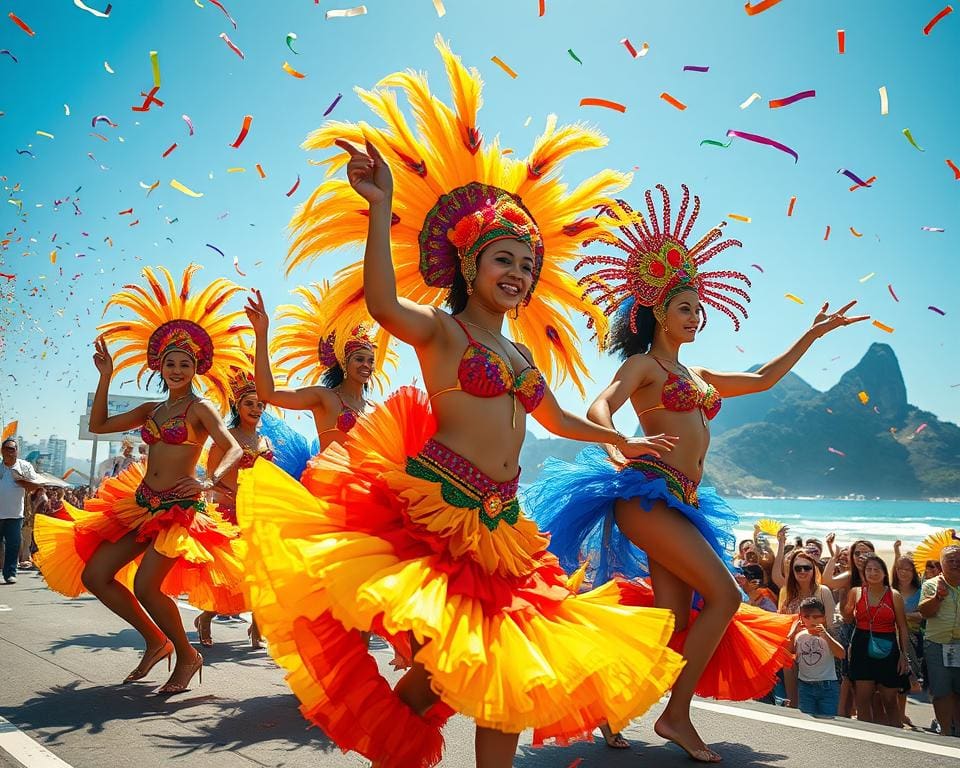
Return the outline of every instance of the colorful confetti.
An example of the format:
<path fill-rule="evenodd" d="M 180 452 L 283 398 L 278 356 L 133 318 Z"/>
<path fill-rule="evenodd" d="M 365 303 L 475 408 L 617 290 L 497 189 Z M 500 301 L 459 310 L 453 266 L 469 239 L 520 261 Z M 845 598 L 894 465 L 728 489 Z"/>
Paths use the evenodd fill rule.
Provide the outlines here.
<path fill-rule="evenodd" d="M 115 128 L 119 125 L 113 122 L 112 122 L 108 116 L 104 115 L 98 115 L 91 119 L 91 127 L 96 127 L 97 122 L 103 121 L 107 123 L 110 127 Z"/>
<path fill-rule="evenodd" d="M 933 28 L 946 16 L 953 12 L 953 6 L 948 5 L 934 16 L 923 28 L 923 33 L 925 36 L 929 35 Z"/>
<path fill-rule="evenodd" d="M 764 136 L 735 130 L 728 130 L 726 136 L 734 136 L 749 141 L 773 147 L 793 157 L 796 163 L 799 159 L 798 153 L 786 145 Z"/>
<path fill-rule="evenodd" d="M 747 14 L 753 16 L 768 10 L 778 4 L 782 0 L 760 0 L 762 1 L 751 6 L 749 2 L 744 6 Z"/>
<path fill-rule="evenodd" d="M 732 144 L 732 137 L 727 143 L 723 143 L 719 141 L 710 139 L 705 139 L 700 142 L 700 146 L 709 145 L 718 147 L 723 148 L 729 148 Z"/>
<path fill-rule="evenodd" d="M 293 47 L 293 42 L 298 38 L 295 32 L 289 32 L 286 37 L 286 45 L 294 54 L 299 55 L 299 54 Z"/>
<path fill-rule="evenodd" d="M 538 0 L 538 16 L 542 18 L 545 14 L 546 10 L 545 4 L 545 0 Z"/>
<path fill-rule="evenodd" d="M 229 13 L 225 7 L 217 0 L 209 0 L 212 4 L 219 8 L 228 19 L 231 23 L 234 29 L 237 30 L 237 23 Z"/>
<path fill-rule="evenodd" d="M 906 128 L 902 130 L 903 135 L 905 136 L 912 146 L 923 153 L 925 150 L 918 145 L 913 136 L 909 128 Z"/>
<path fill-rule="evenodd" d="M 751 223 L 752 219 L 748 216 L 739 215 L 739 214 L 728 213 L 726 217 L 735 220 L 746 223 Z"/>
<path fill-rule="evenodd" d="M 31 27 L 25 22 L 13 13 L 13 12 L 9 12 L 8 17 L 19 27 L 26 33 L 30 36 L 35 36 L 35 33 Z"/>
<path fill-rule="evenodd" d="M 306 77 L 306 75 L 294 69 L 288 62 L 283 62 L 282 69 L 295 78 L 302 79 Z"/>
<path fill-rule="evenodd" d="M 832 447 L 828 447 L 827 449 L 830 453 L 843 457 L 847 456 L 846 455 L 843 451 L 838 450 Z"/>
<path fill-rule="evenodd" d="M 877 320 L 872 321 L 872 325 L 880 330 L 890 334 L 894 333 L 894 328 L 883 323 Z"/>
<path fill-rule="evenodd" d="M 236 271 L 241 277 L 245 277 L 246 273 L 241 270 L 239 266 L 239 260 L 237 256 L 233 256 L 233 264 Z"/>
<path fill-rule="evenodd" d="M 899 299 L 891 283 L 887 287 L 890 294 L 895 301 L 899 303 Z"/>
<path fill-rule="evenodd" d="M 579 104 L 581 107 L 588 106 L 592 106 L 601 107 L 624 113 L 626 112 L 626 106 L 617 102 L 605 99 L 588 97 L 586 98 L 581 98 Z"/>
<path fill-rule="evenodd" d="M 113 6 L 108 3 L 106 7 L 105 11 L 101 12 L 88 6 L 81 0 L 73 0 L 75 6 L 80 9 L 89 13 L 98 18 L 108 18 Z"/>
<path fill-rule="evenodd" d="M 225 255 L 223 251 L 217 247 L 209 243 L 204 244 L 219 254 L 220 256 L 225 258 Z"/>
<path fill-rule="evenodd" d="M 188 127 L 190 136 L 194 135 L 194 127 L 191 118 L 187 115 L 183 113 L 182 118 L 186 123 Z"/>
<path fill-rule="evenodd" d="M 816 97 L 816 90 L 807 90 L 779 99 L 773 99 L 768 102 L 769 108 L 774 109 L 781 108 L 792 104 L 798 101 Z"/>
<path fill-rule="evenodd" d="M 234 142 L 229 145 L 234 148 L 239 148 L 247 136 L 253 119 L 251 115 L 245 115 L 243 119 L 241 130 Z"/>
<path fill-rule="evenodd" d="M 367 8 L 363 5 L 347 9 L 338 9 L 330 10 L 325 12 L 325 19 L 340 18 L 349 18 L 367 14 Z"/>
<path fill-rule="evenodd" d="M 838 174 L 842 174 L 846 176 L 856 183 L 858 186 L 869 187 L 870 183 L 864 181 L 854 173 L 850 170 L 841 168 L 837 172 Z"/>
<path fill-rule="evenodd" d="M 107 73 L 111 74 L 115 74 L 115 72 L 110 65 L 108 61 L 104 61 L 103 66 Z"/>
<path fill-rule="evenodd" d="M 930 232 L 941 233 L 945 232 L 944 228 L 924 226 L 921 226 L 921 230 Z"/>
<path fill-rule="evenodd" d="M 709 66 L 685 65 L 681 71 L 690 71 L 694 72 L 705 73 L 709 71 Z"/>
<path fill-rule="evenodd" d="M 837 33 L 838 53 L 841 55 L 845 54 L 845 29 L 838 29 Z"/>
<path fill-rule="evenodd" d="M 569 48 L 567 52 L 570 56 L 573 59 L 577 62 L 582 65 L 583 63 L 581 59 L 575 53 L 572 48 Z"/>
<path fill-rule="evenodd" d="M 501 59 L 497 56 L 491 57 L 491 61 L 503 70 L 507 74 L 515 80 L 518 76 L 517 72 L 515 71 Z"/>
<path fill-rule="evenodd" d="M 925 421 L 919 425 L 915 430 L 913 434 L 915 435 L 920 433 L 926 429 L 928 425 Z"/>
<path fill-rule="evenodd" d="M 870 399 L 869 394 L 865 391 L 860 391 L 858 394 L 858 398 L 862 404 L 867 405 Z"/>
<path fill-rule="evenodd" d="M 660 98 L 676 108 L 682 111 L 686 109 L 688 105 L 686 105 L 665 91 L 660 94 Z"/>
<path fill-rule="evenodd" d="M 175 142 L 162 154 L 162 158 L 165 158 L 173 152 L 178 146 L 179 145 Z"/>
<path fill-rule="evenodd" d="M 792 196 L 789 202 L 787 212 L 787 217 L 792 217 L 797 198 L 796 196 Z"/>
<path fill-rule="evenodd" d="M 328 116 L 336 107 L 342 98 L 342 93 L 338 93 L 336 97 L 323 113 L 323 117 Z"/>
<path fill-rule="evenodd" d="M 764 271 L 761 265 L 757 264 L 751 264 L 750 266 L 758 270 L 759 272 L 764 273 Z"/>
<path fill-rule="evenodd" d="M 942 316 L 945 316 L 946 312 L 943 310 L 933 305 L 929 305 L 928 310 L 932 311 Z"/>
<path fill-rule="evenodd" d="M 873 278 L 874 277 L 876 273 L 872 272 L 860 278 L 859 281 L 861 284 L 866 282 Z"/>
<path fill-rule="evenodd" d="M 883 117 L 888 114 L 888 98 L 886 86 L 881 86 L 879 89 L 880 101 L 881 109 L 880 113 Z"/>
<path fill-rule="evenodd" d="M 8 56 L 12 59 L 14 63 L 18 63 L 18 60 L 14 54 L 8 49 L 0 49 L 0 55 L 6 54 Z"/>
<path fill-rule="evenodd" d="M 856 183 L 848 188 L 852 192 L 862 188 L 869 188 L 877 179 L 876 175 L 871 177 L 861 184 L 862 183 Z"/>
<path fill-rule="evenodd" d="M 862 238 L 862 233 L 857 232 L 854 227 L 850 226 L 849 229 L 852 235 L 858 238 Z"/>
<path fill-rule="evenodd" d="M 291 197 L 295 193 L 299 186 L 301 181 L 299 173 L 296 180 L 296 181 L 289 191 L 284 196 Z"/>
<path fill-rule="evenodd" d="M 805 303 L 802 299 L 795 295 L 791 293 L 785 294 L 785 298 L 798 304 L 802 305 Z"/>
<path fill-rule="evenodd" d="M 960 180 L 960 168 L 950 159 L 946 159 L 946 163 L 951 169 L 954 173 L 954 177 L 956 180 Z"/>
<path fill-rule="evenodd" d="M 266 175 L 260 163 L 255 163 L 255 167 L 261 179 L 265 179 Z"/>
<path fill-rule="evenodd" d="M 755 92 L 746 100 L 740 104 L 739 109 L 743 110 L 750 106 L 753 102 L 761 98 L 761 94 Z"/>
<path fill-rule="evenodd" d="M 445 16 L 446 12 L 443 2 L 443 0 L 433 0 L 433 4 L 439 18 L 443 18 Z"/>
<path fill-rule="evenodd" d="M 40 136 L 43 136 L 52 139 L 56 138 L 53 134 L 42 130 L 36 130 L 36 134 Z"/>
<path fill-rule="evenodd" d="M 218 36 L 226 43 L 228 47 L 242 59 L 245 59 L 245 56 L 241 49 L 234 44 L 230 39 L 226 33 L 222 33 Z"/>
<path fill-rule="evenodd" d="M 196 198 L 203 197 L 203 193 L 198 193 L 187 187 L 175 179 L 171 179 L 169 183 L 170 186 L 175 189 L 190 197 Z"/>
<path fill-rule="evenodd" d="M 620 43 L 624 45 L 629 53 L 633 58 L 637 58 L 639 54 L 637 50 L 633 45 L 629 39 L 625 37 L 620 40 Z"/>
<path fill-rule="evenodd" d="M 150 50 L 149 55 L 151 63 L 153 78 L 153 85 L 158 88 L 161 86 L 161 79 L 158 55 L 158 51 Z"/>

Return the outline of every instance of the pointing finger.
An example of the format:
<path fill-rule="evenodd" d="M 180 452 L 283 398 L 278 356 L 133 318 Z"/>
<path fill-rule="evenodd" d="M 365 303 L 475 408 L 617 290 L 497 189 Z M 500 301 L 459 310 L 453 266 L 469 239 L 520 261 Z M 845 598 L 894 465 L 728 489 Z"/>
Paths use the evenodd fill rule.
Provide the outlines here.
<path fill-rule="evenodd" d="M 335 140 L 335 145 L 341 149 L 345 151 L 353 157 L 363 154 L 356 148 L 351 144 L 345 140 L 341 139 Z"/>

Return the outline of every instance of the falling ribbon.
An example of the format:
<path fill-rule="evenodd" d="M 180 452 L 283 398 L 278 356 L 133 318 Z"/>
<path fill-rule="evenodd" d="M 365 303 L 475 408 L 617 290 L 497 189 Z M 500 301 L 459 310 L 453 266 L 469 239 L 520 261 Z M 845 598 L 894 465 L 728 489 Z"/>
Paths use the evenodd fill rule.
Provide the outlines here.
<path fill-rule="evenodd" d="M 175 150 L 178 146 L 179 145 L 175 142 L 162 154 L 162 158 L 165 158 Z"/>
<path fill-rule="evenodd" d="M 807 90 L 779 99 L 773 99 L 768 102 L 769 108 L 774 109 L 790 105 L 798 101 L 810 98 L 814 98 L 816 95 L 816 90 Z"/>
<path fill-rule="evenodd" d="M 952 13 L 954 7 L 948 5 L 937 14 L 927 23 L 923 29 L 923 33 L 925 36 L 929 35 L 932 30 L 943 18 Z"/>
<path fill-rule="evenodd" d="M 105 121 L 110 127 L 115 128 L 119 125 L 113 122 L 112 122 L 108 116 L 104 115 L 98 115 L 91 119 L 91 127 L 96 127 L 97 122 L 101 121 Z"/>
<path fill-rule="evenodd" d="M 847 455 L 843 452 L 832 447 L 828 447 L 827 450 L 832 453 L 839 456 L 844 457 Z"/>
<path fill-rule="evenodd" d="M 877 176 L 872 176 L 862 183 L 864 184 L 856 183 L 848 189 L 852 192 L 862 188 L 868 188 L 877 180 Z"/>
<path fill-rule="evenodd" d="M 761 98 L 761 94 L 754 92 L 748 99 L 741 103 L 739 109 L 743 110 L 750 106 L 756 100 Z"/>
<path fill-rule="evenodd" d="M 322 116 L 325 117 L 329 115 L 336 107 L 342 98 L 342 93 L 338 93 L 336 97 L 327 108 L 324 112 Z"/>
<path fill-rule="evenodd" d="M 705 139 L 700 142 L 700 146 L 706 145 L 716 146 L 722 148 L 729 148 L 732 144 L 732 138 L 725 144 L 716 140 L 709 139 Z"/>
<path fill-rule="evenodd" d="M 296 181 L 289 191 L 284 195 L 289 198 L 295 193 L 299 186 L 301 181 L 299 173 L 296 180 Z"/>
<path fill-rule="evenodd" d="M 433 0 L 433 4 L 439 18 L 441 18 L 445 16 L 446 11 L 442 0 Z"/>
<path fill-rule="evenodd" d="M 237 30 L 237 23 L 232 17 L 223 5 L 217 0 L 209 0 L 210 2 L 221 10 L 231 23 L 234 29 Z"/>
<path fill-rule="evenodd" d="M 347 9 L 338 9 L 330 10 L 325 12 L 325 19 L 340 18 L 349 18 L 367 14 L 367 9 L 365 5 L 361 5 L 356 7 Z"/>
<path fill-rule="evenodd" d="M 288 62 L 283 62 L 282 69 L 295 78 L 302 79 L 307 76 L 290 66 Z"/>
<path fill-rule="evenodd" d="M 895 329 L 875 319 L 872 323 L 873 326 L 884 332 L 892 334 Z"/>
<path fill-rule="evenodd" d="M 225 258 L 225 255 L 223 251 L 217 247 L 209 243 L 204 244 L 213 250 L 218 253 L 221 257 Z"/>
<path fill-rule="evenodd" d="M 637 58 L 639 54 L 637 50 L 633 45 L 629 39 L 625 37 L 619 41 L 624 45 L 629 53 L 633 58 Z"/>
<path fill-rule="evenodd" d="M 960 180 L 960 169 L 951 159 L 946 159 L 946 163 L 951 169 L 954 173 L 954 177 L 956 180 Z"/>
<path fill-rule="evenodd" d="M 35 33 L 29 25 L 18 17 L 13 12 L 9 12 L 8 17 L 19 27 L 26 33 L 30 36 L 35 36 Z"/>
<path fill-rule="evenodd" d="M 158 56 L 158 51 L 149 51 L 149 57 L 151 62 L 153 77 L 153 82 L 155 87 L 159 88 L 161 84 L 161 80 Z"/>
<path fill-rule="evenodd" d="M 728 130 L 726 135 L 736 137 L 753 142 L 773 147 L 793 157 L 796 164 L 799 159 L 798 153 L 789 147 L 779 142 L 764 136 L 735 130 Z"/>
<path fill-rule="evenodd" d="M 902 130 L 903 135 L 905 136 L 912 146 L 923 153 L 925 150 L 919 146 L 913 137 L 909 128 L 906 128 Z"/>
<path fill-rule="evenodd" d="M 54 140 L 55 136 L 53 134 L 42 130 L 36 130 L 36 135 L 47 137 Z"/>
<path fill-rule="evenodd" d="M 182 118 L 186 123 L 189 129 L 189 134 L 190 136 L 194 135 L 194 127 L 191 118 L 187 115 L 183 113 Z"/>
<path fill-rule="evenodd" d="M 626 112 L 626 106 L 617 102 L 610 100 L 598 98 L 587 97 L 581 99 L 579 103 L 580 107 L 591 106 L 601 107 L 624 113 Z"/>
<path fill-rule="evenodd" d="M 102 12 L 88 6 L 81 0 L 73 0 L 75 6 L 80 9 L 89 13 L 98 18 L 108 18 L 113 6 L 108 3 L 105 10 Z"/>
<path fill-rule="evenodd" d="M 865 182 L 853 172 L 842 168 L 838 169 L 837 173 L 845 175 L 853 181 L 859 186 L 866 187 L 870 187 L 870 182 Z"/>
<path fill-rule="evenodd" d="M 876 273 L 872 272 L 868 274 L 859 279 L 860 284 L 867 282 L 874 277 Z"/>
<path fill-rule="evenodd" d="M 801 305 L 805 303 L 802 299 L 795 295 L 791 293 L 785 294 L 785 298 L 794 302 Z"/>
<path fill-rule="evenodd" d="M 858 397 L 861 403 L 865 405 L 869 403 L 870 398 L 868 393 L 865 391 L 861 391 L 858 393 Z"/>
<path fill-rule="evenodd" d="M 848 228 L 850 231 L 855 237 L 860 238 L 862 237 L 862 233 L 857 232 L 852 226 Z"/>
<path fill-rule="evenodd" d="M 286 45 L 294 54 L 299 55 L 297 51 L 293 47 L 292 42 L 298 38 L 295 32 L 289 32 L 286 37 Z"/>
<path fill-rule="evenodd" d="M 659 97 L 679 110 L 682 111 L 686 109 L 687 105 L 678 100 L 667 92 L 662 92 Z"/>
<path fill-rule="evenodd" d="M 576 55 L 572 48 L 568 48 L 568 54 L 576 61 L 580 64 L 582 65 L 583 63 L 581 59 Z"/>
<path fill-rule="evenodd" d="M 760 0 L 762 1 L 751 6 L 749 2 L 744 6 L 746 15 L 753 16 L 766 11 L 778 4 L 782 0 Z"/>
<path fill-rule="evenodd" d="M 236 254 L 233 258 L 233 264 L 236 271 L 240 276 L 244 277 L 247 275 L 239 268 L 239 260 Z"/>
<path fill-rule="evenodd" d="M 499 67 L 513 79 L 516 79 L 518 76 L 517 72 L 515 71 L 501 59 L 497 56 L 491 57 L 491 61 Z"/>
<path fill-rule="evenodd" d="M 728 218 L 746 223 L 751 223 L 752 219 L 748 216 L 739 215 L 739 214 L 728 213 L 727 216 Z"/>
<path fill-rule="evenodd" d="M 694 72 L 705 73 L 709 71 L 709 66 L 686 65 L 682 67 L 682 71 L 690 71 Z"/>
<path fill-rule="evenodd" d="M 886 86 L 881 86 L 879 89 L 880 100 L 881 104 L 881 115 L 883 116 L 888 114 L 888 98 Z"/>
<path fill-rule="evenodd" d="M 255 167 L 261 179 L 265 179 L 266 175 L 260 163 L 255 163 Z"/>
<path fill-rule="evenodd" d="M 946 312 L 941 309 L 935 306 L 932 305 L 928 306 L 928 310 L 930 310 L 942 316 L 945 316 Z"/>
<path fill-rule="evenodd" d="M 14 63 L 18 63 L 17 57 L 8 49 L 0 49 L 0 54 L 5 54 L 12 59 Z"/>
<path fill-rule="evenodd" d="M 243 119 L 241 130 L 233 143 L 228 146 L 235 148 L 239 148 L 247 136 L 252 122 L 252 115 L 245 115 Z"/>
<path fill-rule="evenodd" d="M 899 299 L 893 288 L 892 284 L 888 284 L 887 288 L 890 294 L 895 301 L 899 303 Z"/>
<path fill-rule="evenodd" d="M 230 49 L 238 55 L 241 59 L 245 59 L 245 56 L 241 49 L 234 44 L 230 39 L 226 33 L 222 33 L 218 36 L 226 43 Z"/>
<path fill-rule="evenodd" d="M 750 266 L 754 268 L 755 268 L 762 273 L 764 273 L 764 271 L 760 264 L 751 264 Z"/>
<path fill-rule="evenodd" d="M 845 54 L 845 29 L 838 29 L 837 31 L 838 53 L 841 55 Z"/>
<path fill-rule="evenodd" d="M 790 199 L 787 211 L 787 216 L 790 217 L 793 215 L 794 208 L 797 198 L 796 196 L 792 196 Z"/>
<path fill-rule="evenodd" d="M 110 74 L 115 74 L 115 72 L 110 65 L 108 61 L 104 61 L 104 69 Z"/>
<path fill-rule="evenodd" d="M 187 187 L 175 179 L 171 179 L 169 183 L 171 187 L 179 191 L 188 196 L 195 198 L 203 197 L 203 193 L 198 193 Z"/>
<path fill-rule="evenodd" d="M 941 233 L 945 232 L 944 228 L 937 227 L 921 226 L 921 230 L 930 232 Z M 38 133 L 42 133 L 39 130 Z"/>

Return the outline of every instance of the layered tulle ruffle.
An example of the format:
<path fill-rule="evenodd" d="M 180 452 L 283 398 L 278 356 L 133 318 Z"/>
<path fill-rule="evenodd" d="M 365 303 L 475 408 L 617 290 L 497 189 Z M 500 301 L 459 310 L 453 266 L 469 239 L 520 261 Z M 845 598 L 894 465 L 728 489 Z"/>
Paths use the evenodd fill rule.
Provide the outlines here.
<path fill-rule="evenodd" d="M 241 473 L 237 513 L 248 545 L 247 580 L 252 607 L 274 658 L 285 668 L 304 715 L 322 727 L 342 748 L 354 750 L 386 766 L 434 765 L 442 748 L 438 727 L 450 710 L 462 711 L 482 726 L 513 733 L 534 726 L 539 738 L 565 740 L 583 737 L 605 719 L 617 728 L 642 713 L 670 687 L 682 665 L 678 656 L 666 648 L 674 622 L 669 611 L 623 607 L 615 583 L 575 596 L 555 558 L 544 550 L 546 540 L 521 512 L 511 526 L 508 499 L 474 498 L 470 486 L 442 476 L 435 483 L 416 457 L 435 429 L 425 394 L 406 387 L 353 429 L 345 446 L 334 445 L 312 462 L 302 478 L 306 489 L 262 461 Z M 421 716 L 411 711 L 389 687 L 366 650 L 363 633 L 370 630 L 395 641 L 412 635 L 420 647 L 414 659 L 428 670 L 442 705 Z"/>

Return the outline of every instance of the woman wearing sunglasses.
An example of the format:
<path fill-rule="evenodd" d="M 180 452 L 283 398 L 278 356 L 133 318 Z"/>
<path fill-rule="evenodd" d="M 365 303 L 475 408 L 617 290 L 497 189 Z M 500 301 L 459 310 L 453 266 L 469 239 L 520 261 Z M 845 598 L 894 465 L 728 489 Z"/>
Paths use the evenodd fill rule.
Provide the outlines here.
<path fill-rule="evenodd" d="M 802 549 L 794 549 L 787 557 L 787 570 L 786 581 L 780 590 L 778 611 L 782 614 L 797 615 L 802 600 L 809 597 L 814 597 L 823 603 L 828 629 L 833 622 L 835 603 L 831 589 L 821 584 L 820 573 L 813 556 Z M 798 682 L 796 666 L 783 669 L 784 680 L 789 706 L 798 708 Z"/>

